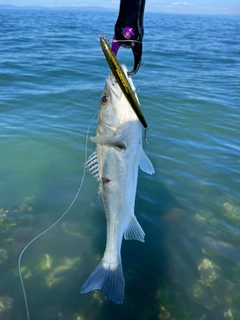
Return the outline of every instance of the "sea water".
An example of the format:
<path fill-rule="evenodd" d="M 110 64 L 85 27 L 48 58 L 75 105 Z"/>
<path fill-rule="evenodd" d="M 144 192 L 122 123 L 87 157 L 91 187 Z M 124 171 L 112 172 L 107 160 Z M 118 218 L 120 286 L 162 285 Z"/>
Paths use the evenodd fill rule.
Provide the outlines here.
<path fill-rule="evenodd" d="M 240 16 L 219 16 L 155 14 L 146 12 L 142 67 L 133 78 L 144 115 L 149 126 L 148 139 L 151 143 L 143 145 L 157 172 L 152 177 L 140 171 L 136 200 L 135 213 L 146 234 L 146 242 L 123 241 L 122 260 L 126 284 L 124 304 L 120 306 L 108 301 L 100 291 L 80 296 L 80 288 L 101 259 L 105 247 L 106 225 L 103 211 L 92 202 L 99 184 L 87 173 L 80 195 L 68 214 L 51 230 L 31 244 L 22 256 L 21 269 L 27 295 L 31 320 L 94 320 L 123 319 L 152 320 L 225 320 L 240 319 L 240 71 Z M 109 69 L 99 44 L 98 33 L 112 38 L 117 15 L 115 11 L 98 12 L 43 10 L 1 10 L 0 15 L 0 238 L 0 320 L 24 320 L 27 316 L 17 265 L 19 255 L 28 242 L 54 223 L 65 211 L 75 196 L 83 175 L 85 156 L 85 142 L 88 125 L 99 106 L 99 101 Z M 120 48 L 118 55 L 119 61 L 133 69 L 132 51 Z M 88 139 L 88 156 L 94 151 L 95 145 Z M 90 137 L 95 135 L 96 117 L 90 129 Z"/>

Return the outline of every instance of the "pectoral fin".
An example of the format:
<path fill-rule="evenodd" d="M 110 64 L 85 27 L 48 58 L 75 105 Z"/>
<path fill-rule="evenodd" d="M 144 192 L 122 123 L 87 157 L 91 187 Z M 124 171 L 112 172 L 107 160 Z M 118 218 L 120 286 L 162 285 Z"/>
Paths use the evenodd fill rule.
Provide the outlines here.
<path fill-rule="evenodd" d="M 126 149 L 126 145 L 120 140 L 114 137 L 107 135 L 97 135 L 99 136 L 91 137 L 90 139 L 97 144 L 97 143 L 99 144 L 106 145 L 112 147 L 116 147 L 122 149 Z"/>
<path fill-rule="evenodd" d="M 94 177 L 99 181 L 98 164 L 97 156 L 96 151 L 88 158 L 88 159 L 84 165 L 85 169 L 93 175 L 93 177 Z"/>
<path fill-rule="evenodd" d="M 151 174 L 155 173 L 154 167 L 153 166 L 151 162 L 143 150 L 142 149 L 140 156 L 139 165 L 141 170 L 149 174 Z"/>
<path fill-rule="evenodd" d="M 140 225 L 135 216 L 133 216 L 127 228 L 124 233 L 124 236 L 125 240 L 137 240 L 143 242 L 144 242 L 144 238 L 145 234 L 143 230 Z"/>

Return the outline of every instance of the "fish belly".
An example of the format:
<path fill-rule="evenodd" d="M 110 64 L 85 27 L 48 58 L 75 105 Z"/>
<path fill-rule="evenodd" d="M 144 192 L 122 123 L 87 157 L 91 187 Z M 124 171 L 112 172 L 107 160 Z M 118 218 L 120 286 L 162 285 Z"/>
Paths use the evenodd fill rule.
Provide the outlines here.
<path fill-rule="evenodd" d="M 103 291 L 106 295 L 108 299 L 118 304 L 122 304 L 124 297 L 124 289 L 125 285 L 120 254 L 123 235 L 127 239 L 132 239 L 144 241 L 144 233 L 134 214 L 134 208 L 136 189 L 137 184 L 138 166 L 136 156 L 128 154 L 127 150 L 119 150 L 119 148 L 110 147 L 101 145 L 97 145 L 97 153 L 99 169 L 100 193 L 102 204 L 106 215 L 107 231 L 106 247 L 103 258 L 97 267 L 82 287 L 81 293 L 85 293 L 97 289 Z"/>

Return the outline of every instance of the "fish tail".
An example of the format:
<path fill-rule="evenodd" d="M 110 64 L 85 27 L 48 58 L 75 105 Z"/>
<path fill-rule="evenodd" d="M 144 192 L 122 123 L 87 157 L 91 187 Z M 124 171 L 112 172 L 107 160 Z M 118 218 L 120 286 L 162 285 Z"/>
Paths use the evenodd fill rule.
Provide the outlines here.
<path fill-rule="evenodd" d="M 106 295 L 108 299 L 117 304 L 122 304 L 124 297 L 124 290 L 125 284 L 121 262 L 117 265 L 119 266 L 115 269 L 105 268 L 103 265 L 103 260 L 101 260 L 99 264 L 93 272 L 89 277 L 82 287 L 80 293 L 87 293 L 94 290 L 100 290 Z"/>

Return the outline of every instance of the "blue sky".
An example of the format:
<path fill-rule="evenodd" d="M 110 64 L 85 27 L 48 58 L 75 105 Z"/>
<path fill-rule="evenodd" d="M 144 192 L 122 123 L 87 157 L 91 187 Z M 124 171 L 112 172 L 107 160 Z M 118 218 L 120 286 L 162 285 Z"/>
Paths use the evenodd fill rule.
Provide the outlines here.
<path fill-rule="evenodd" d="M 195 0 L 177 1 L 167 0 L 163 1 L 159 0 L 146 0 L 146 11 L 156 11 L 174 13 L 207 13 L 236 14 L 240 14 L 240 0 Z M 34 5 L 51 7 L 54 6 L 80 6 L 89 5 L 105 7 L 109 7 L 118 9 L 120 0 L 0 0 L 0 4 L 5 4 L 23 6 Z"/>

